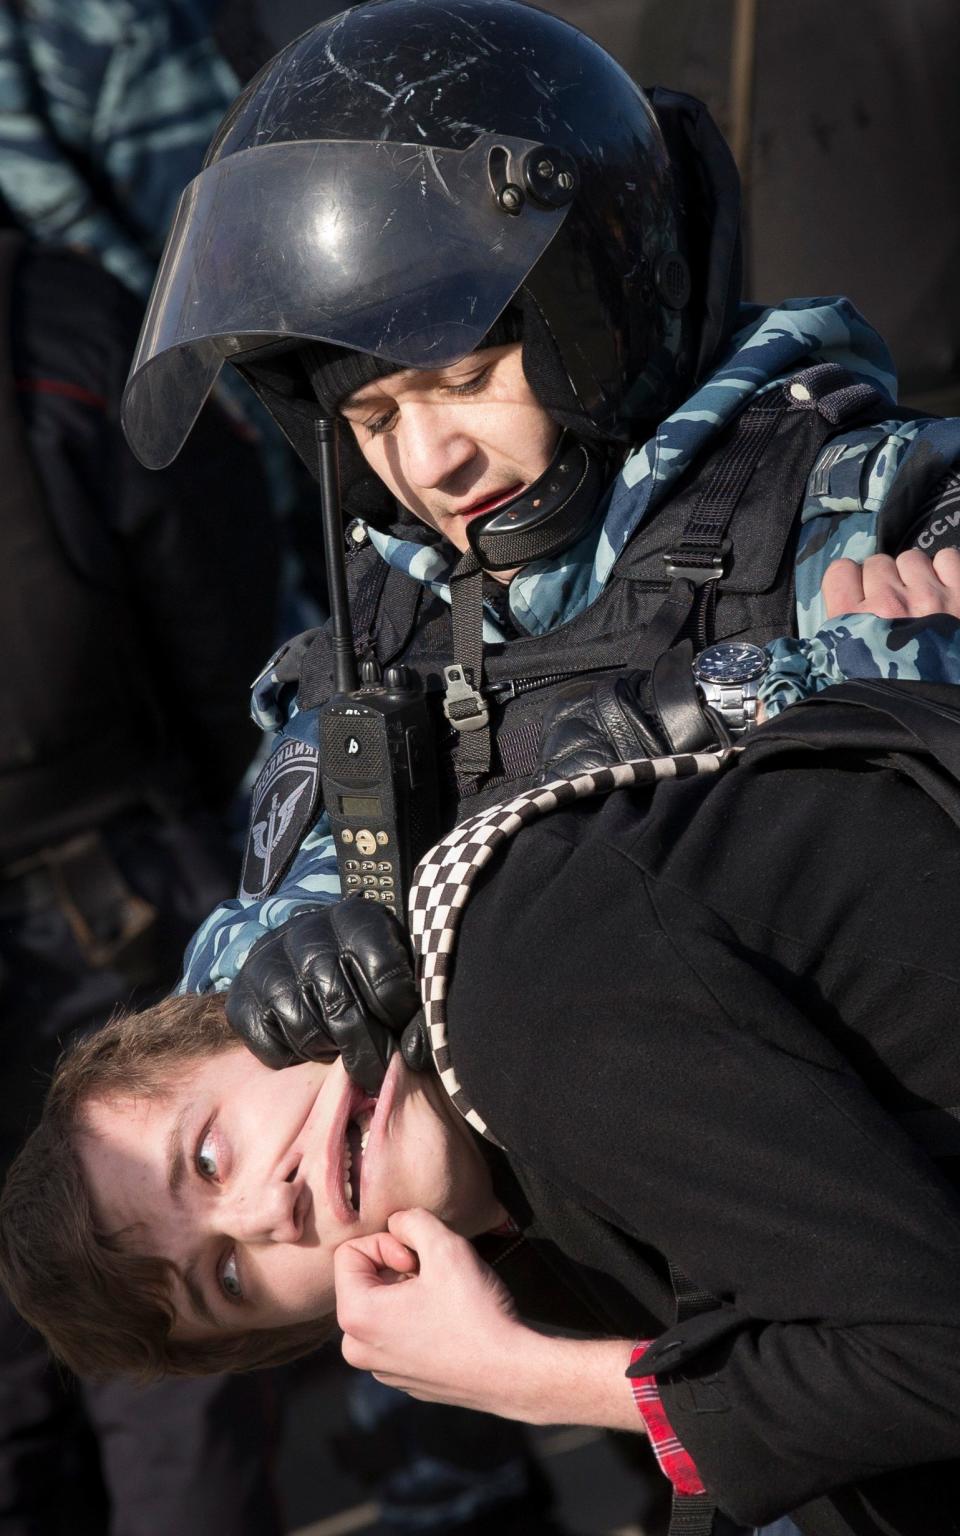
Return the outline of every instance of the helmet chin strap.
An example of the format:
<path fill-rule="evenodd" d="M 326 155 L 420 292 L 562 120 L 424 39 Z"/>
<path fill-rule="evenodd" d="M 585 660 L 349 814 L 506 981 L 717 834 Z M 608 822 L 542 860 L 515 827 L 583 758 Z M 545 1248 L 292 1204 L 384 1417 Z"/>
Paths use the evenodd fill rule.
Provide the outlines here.
<path fill-rule="evenodd" d="M 538 560 L 551 558 L 569 548 L 585 533 L 595 514 L 605 483 L 605 467 L 598 451 L 565 430 L 547 468 L 536 481 L 506 503 L 474 519 L 467 526 L 467 538 L 481 568 L 490 572 L 510 570 Z"/>
<path fill-rule="evenodd" d="M 459 732 L 458 770 L 461 776 L 474 777 L 490 772 L 491 748 L 488 707 L 483 695 L 483 572 L 509 571 L 557 555 L 574 544 L 586 531 L 595 516 L 606 481 L 605 463 L 599 451 L 565 431 L 550 464 L 539 478 L 516 497 L 467 524 L 469 547 L 451 574 L 451 595 L 454 663 L 444 669 L 445 687 L 444 713 Z"/>

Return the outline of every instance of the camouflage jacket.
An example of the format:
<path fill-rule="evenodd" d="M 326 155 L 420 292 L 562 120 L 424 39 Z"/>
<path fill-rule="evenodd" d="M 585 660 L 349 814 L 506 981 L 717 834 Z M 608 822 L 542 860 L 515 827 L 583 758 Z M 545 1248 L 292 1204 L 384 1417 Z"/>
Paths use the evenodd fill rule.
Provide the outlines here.
<path fill-rule="evenodd" d="M 545 634 L 576 616 L 599 596 L 624 545 L 744 403 L 812 362 L 835 361 L 890 393 L 892 411 L 895 380 L 886 346 L 845 299 L 791 300 L 772 310 L 747 305 L 726 358 L 690 399 L 663 423 L 653 439 L 631 455 L 607 495 L 604 514 L 580 544 L 557 559 L 527 567 L 510 583 L 509 598 L 513 622 L 526 633 Z M 952 620 L 888 621 L 857 614 L 825 622 L 819 584 L 828 563 L 843 554 L 860 561 L 875 550 L 879 515 L 908 456 L 937 454 L 937 464 L 960 465 L 960 421 L 921 418 L 904 423 L 895 420 L 837 435 L 818 456 L 807 483 L 796 569 L 797 637 L 774 640 L 762 695 L 768 714 L 847 677 L 924 678 L 931 681 L 960 682 L 960 623 Z M 271 896 L 245 905 L 239 898 L 218 908 L 197 933 L 187 953 L 182 991 L 220 990 L 228 986 L 256 939 L 306 906 L 337 900 L 341 891 L 327 820 L 323 815 L 301 844 L 281 885 Z M 420 579 L 449 602 L 448 576 L 457 556 L 448 546 L 424 547 L 369 530 L 371 539 L 385 561 Z M 265 730 L 317 744 L 317 712 L 300 713 L 279 694 L 270 665 L 254 688 L 253 714 Z M 487 639 L 502 639 L 491 610 L 485 620 Z"/>
<path fill-rule="evenodd" d="M 22 227 L 40 241 L 73 245 L 95 252 L 111 272 L 144 298 L 149 294 L 157 258 L 182 189 L 199 170 L 206 147 L 240 84 L 210 35 L 215 0 L 0 0 L 0 192 Z"/>

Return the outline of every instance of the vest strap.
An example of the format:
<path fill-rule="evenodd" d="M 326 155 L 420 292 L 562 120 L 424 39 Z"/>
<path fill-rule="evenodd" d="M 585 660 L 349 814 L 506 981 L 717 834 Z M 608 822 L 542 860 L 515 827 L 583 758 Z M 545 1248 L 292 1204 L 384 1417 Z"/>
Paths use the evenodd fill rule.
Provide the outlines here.
<path fill-rule="evenodd" d="M 468 778 L 489 772 L 491 757 L 491 743 L 488 707 L 483 697 L 483 570 L 473 550 L 469 549 L 461 558 L 451 575 L 451 594 L 454 664 L 443 669 L 445 681 L 444 714 L 461 735 L 457 758 L 458 772 Z"/>

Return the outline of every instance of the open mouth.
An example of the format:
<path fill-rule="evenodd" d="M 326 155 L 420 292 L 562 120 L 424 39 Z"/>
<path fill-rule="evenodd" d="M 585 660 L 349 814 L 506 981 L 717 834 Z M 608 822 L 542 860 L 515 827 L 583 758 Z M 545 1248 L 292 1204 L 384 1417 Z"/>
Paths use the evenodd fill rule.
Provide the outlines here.
<path fill-rule="evenodd" d="M 369 1102 L 352 1113 L 346 1127 L 342 1167 L 344 1196 L 348 1204 L 358 1215 L 360 1210 L 360 1193 L 362 1168 L 374 1115 L 375 1101 Z"/>
<path fill-rule="evenodd" d="M 504 490 L 477 502 L 465 509 L 460 515 L 467 519 L 489 512 L 509 501 L 521 493 L 524 488 L 524 482 L 518 482 Z"/>

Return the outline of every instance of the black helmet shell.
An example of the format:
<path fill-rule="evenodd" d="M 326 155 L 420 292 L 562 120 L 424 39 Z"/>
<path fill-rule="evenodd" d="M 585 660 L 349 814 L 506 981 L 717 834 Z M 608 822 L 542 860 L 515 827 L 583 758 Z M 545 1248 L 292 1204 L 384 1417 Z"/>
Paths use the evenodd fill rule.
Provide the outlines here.
<path fill-rule="evenodd" d="M 310 30 L 283 49 L 246 88 L 226 117 L 177 216 L 131 377 L 131 388 L 162 354 L 176 354 L 178 375 L 194 390 L 209 388 L 222 359 L 271 340 L 300 336 L 381 353 L 403 366 L 424 366 L 428 349 L 389 345 L 396 332 L 413 335 L 408 315 L 410 291 L 444 311 L 444 361 L 451 361 L 450 329 L 461 316 L 464 356 L 480 339 L 468 322 L 476 310 L 487 328 L 516 294 L 525 313 L 525 340 L 538 338 L 545 364 L 531 382 L 548 410 L 606 440 L 631 441 L 641 426 L 662 418 L 684 394 L 688 367 L 675 195 L 669 156 L 648 99 L 604 50 L 568 23 L 514 0 L 370 0 Z M 322 268 L 306 266 L 301 305 L 273 300 L 272 273 L 290 280 L 289 252 L 312 145 L 317 167 L 337 161 L 339 143 L 345 165 L 383 145 L 394 177 L 370 180 L 368 233 L 353 224 L 350 269 L 363 274 L 385 256 L 377 240 L 398 208 L 413 218 L 418 178 L 403 179 L 404 149 L 436 152 L 448 185 L 455 151 L 470 165 L 481 150 L 491 183 L 483 188 L 486 212 L 475 206 L 462 217 L 458 243 L 448 217 L 431 272 L 423 253 L 409 247 L 363 296 L 364 323 L 351 332 L 348 304 L 330 301 L 341 323 L 303 320 L 310 302 L 322 309 Z M 259 243 L 263 273 L 245 310 L 229 311 L 236 278 L 210 264 L 216 226 L 191 245 L 189 223 L 202 217 L 229 225 L 235 247 L 244 217 Z M 136 415 L 184 394 L 174 377 L 163 391 L 147 383 Z M 269 160 L 270 172 L 241 215 L 230 201 Z M 190 324 L 161 325 L 165 284 Z M 183 250 L 201 252 L 208 272 L 183 273 Z M 328 176 L 323 192 L 328 207 L 346 179 Z M 204 319 L 209 292 L 217 288 L 217 312 Z M 280 150 L 297 145 L 296 162 Z M 496 162 L 496 139 L 508 145 Z M 496 256 L 498 276 L 486 284 Z M 376 310 L 380 331 L 367 324 Z"/>

